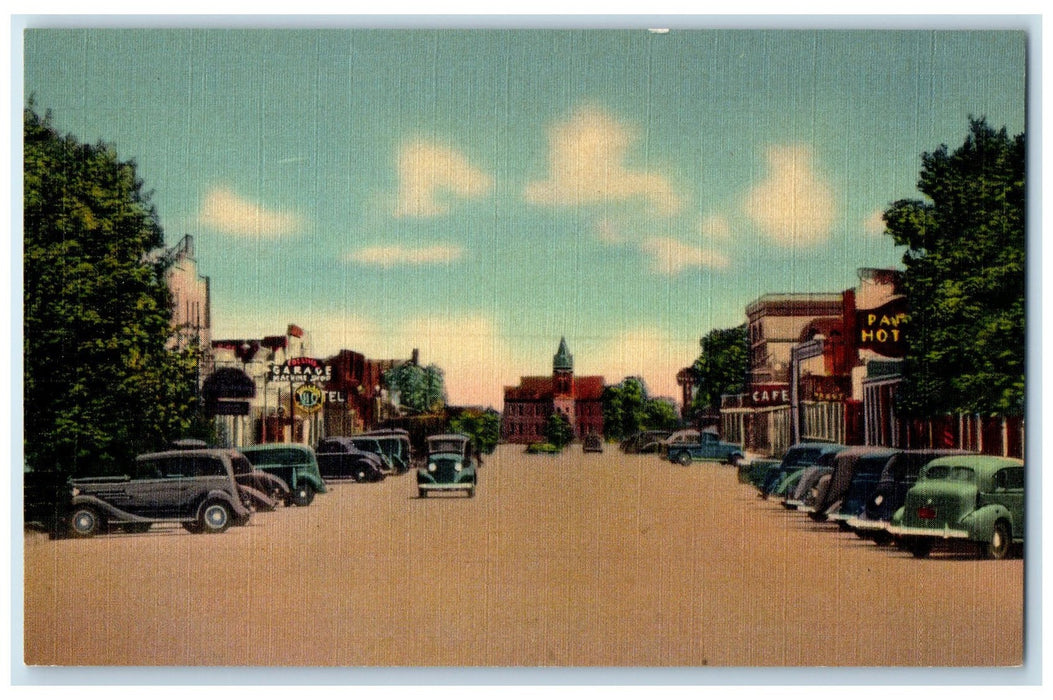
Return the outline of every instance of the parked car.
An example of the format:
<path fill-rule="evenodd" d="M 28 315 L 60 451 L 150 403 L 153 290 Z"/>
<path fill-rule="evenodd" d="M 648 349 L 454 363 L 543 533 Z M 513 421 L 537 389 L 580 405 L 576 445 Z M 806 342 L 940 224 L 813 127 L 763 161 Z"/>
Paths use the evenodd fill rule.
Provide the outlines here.
<path fill-rule="evenodd" d="M 411 463 L 410 439 L 405 431 L 379 431 L 350 436 L 350 441 L 353 446 L 362 451 L 376 455 L 382 461 L 385 474 L 400 474 L 409 470 Z"/>
<path fill-rule="evenodd" d="M 742 447 L 737 444 L 721 441 L 716 433 L 711 431 L 703 431 L 699 436 L 699 441 L 695 443 L 683 443 L 669 446 L 669 461 L 686 466 L 691 464 L 695 461 L 716 461 L 733 465 L 737 467 L 745 459 Z"/>
<path fill-rule="evenodd" d="M 252 465 L 238 451 L 226 449 L 194 449 L 145 454 L 136 459 L 130 475 L 74 479 L 70 481 L 72 492 L 69 524 L 71 534 L 78 537 L 90 537 L 105 531 L 110 526 L 119 526 L 128 531 L 145 531 L 154 523 L 178 523 L 191 533 L 221 533 L 231 525 L 243 525 L 249 523 L 251 511 L 244 501 L 235 475 L 252 471 Z"/>
<path fill-rule="evenodd" d="M 838 453 L 833 462 L 833 468 L 830 474 L 821 478 L 816 482 L 812 502 L 801 510 L 808 513 L 809 517 L 818 522 L 824 522 L 839 512 L 842 503 L 850 488 L 853 478 L 858 472 L 867 474 L 874 485 L 884 466 L 896 451 L 891 448 L 863 446 L 855 446 L 846 449 Z"/>
<path fill-rule="evenodd" d="M 375 482 L 385 479 L 385 464 L 377 455 L 359 450 L 350 437 L 330 437 L 319 440 L 315 449 L 319 472 L 323 480 L 351 479 L 357 482 Z"/>
<path fill-rule="evenodd" d="M 998 560 L 1008 556 L 1014 544 L 1022 544 L 1024 540 L 1024 495 L 1025 473 L 1023 460 L 983 455 L 960 455 L 932 460 L 923 469 L 916 484 L 907 492 L 904 505 L 893 514 L 888 530 L 893 537 L 916 557 L 926 557 L 937 543 L 958 542 L 978 543 L 981 556 Z"/>
<path fill-rule="evenodd" d="M 649 430 L 638 432 L 622 441 L 619 446 L 622 451 L 629 454 L 661 452 L 663 441 L 672 436 L 672 431 Z"/>
<path fill-rule="evenodd" d="M 826 454 L 836 454 L 847 448 L 843 445 L 832 443 L 799 443 L 790 447 L 785 453 L 781 461 L 776 466 L 771 466 L 760 476 L 760 480 L 757 485 L 760 497 L 767 499 L 779 484 L 792 472 L 802 470 L 806 467 L 816 464 L 821 457 Z"/>
<path fill-rule="evenodd" d="M 829 477 L 833 470 L 833 464 L 836 454 L 824 455 L 814 466 L 804 468 L 801 472 L 796 485 L 793 489 L 792 493 L 788 492 L 783 504 L 788 509 L 795 509 L 807 513 L 813 508 L 820 491 L 820 484 L 828 483 Z"/>
<path fill-rule="evenodd" d="M 660 442 L 659 451 L 663 456 L 667 456 L 670 447 L 676 444 L 685 443 L 696 443 L 699 441 L 700 431 L 696 429 L 682 429 L 674 432 L 668 437 Z"/>
<path fill-rule="evenodd" d="M 474 496 L 477 483 L 476 467 L 470 437 L 460 434 L 442 434 L 430 436 L 426 439 L 427 455 L 426 463 L 417 470 L 418 496 L 424 498 L 434 491 L 463 491 L 470 497 Z"/>
<path fill-rule="evenodd" d="M 265 511 L 273 511 L 278 504 L 285 502 L 289 494 L 289 487 L 282 479 L 258 470 L 254 469 L 249 471 L 239 471 L 235 476 L 244 501 L 254 510 Z M 206 449 L 210 446 L 204 441 L 193 438 L 176 440 L 170 445 L 173 450 L 185 450 Z"/>
<path fill-rule="evenodd" d="M 758 488 L 766 477 L 769 469 L 776 468 L 781 464 L 781 459 L 771 458 L 759 458 L 754 460 L 740 462 L 737 470 L 737 474 L 739 483 L 745 484 Z"/>
<path fill-rule="evenodd" d="M 894 455 L 886 465 L 875 486 L 866 498 L 862 512 L 846 521 L 847 525 L 859 536 L 871 540 L 880 545 L 888 544 L 892 538 L 887 529 L 893 513 L 903 505 L 908 490 L 916 483 L 918 476 L 925 465 L 934 459 L 947 456 L 975 454 L 959 450 L 938 449 L 940 450 L 905 450 Z"/>
<path fill-rule="evenodd" d="M 276 495 L 287 506 L 305 507 L 312 503 L 316 494 L 323 494 L 327 492 L 327 487 L 320 473 L 317 459 L 313 449 L 306 445 L 279 443 L 272 443 L 239 448 L 257 471 L 265 473 L 282 482 L 285 487 L 284 493 Z"/>
<path fill-rule="evenodd" d="M 603 438 L 599 435 L 595 433 L 589 433 L 582 439 L 582 449 L 584 453 L 603 453 Z"/>

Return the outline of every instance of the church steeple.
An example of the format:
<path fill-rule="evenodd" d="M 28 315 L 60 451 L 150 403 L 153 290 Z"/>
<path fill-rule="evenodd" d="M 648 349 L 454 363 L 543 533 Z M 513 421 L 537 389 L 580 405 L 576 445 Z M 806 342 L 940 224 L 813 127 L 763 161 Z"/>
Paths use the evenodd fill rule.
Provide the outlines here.
<path fill-rule="evenodd" d="M 553 360 L 553 371 L 573 371 L 573 357 L 569 352 L 566 342 L 565 337 L 562 337 L 556 354 Z"/>

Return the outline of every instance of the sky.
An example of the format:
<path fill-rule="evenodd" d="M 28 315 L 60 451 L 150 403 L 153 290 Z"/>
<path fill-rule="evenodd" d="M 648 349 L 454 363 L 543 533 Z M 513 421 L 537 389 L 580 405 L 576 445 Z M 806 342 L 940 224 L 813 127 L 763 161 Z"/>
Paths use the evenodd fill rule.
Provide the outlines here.
<path fill-rule="evenodd" d="M 421 362 L 444 368 L 450 403 L 502 406 L 503 389 L 525 375 L 548 375 L 561 337 L 566 338 L 579 375 L 603 375 L 609 384 L 642 375 L 652 395 L 678 396 L 675 373 L 695 360 L 704 334 L 745 323 L 745 306 L 766 293 L 838 292 L 856 286 L 859 267 L 900 267 L 904 251 L 882 232 L 881 212 L 898 199 L 915 198 L 922 153 L 964 142 L 971 115 L 1014 134 L 1025 132 L 1026 34 L 1014 31 L 685 29 L 672 24 L 670 29 L 552 29 L 29 29 L 24 35 L 24 91 L 60 130 L 87 142 L 111 142 L 122 160 L 134 160 L 170 245 L 192 234 L 200 272 L 211 280 L 213 338 L 255 338 L 283 333 L 289 323 L 304 327 L 316 358 L 350 348 L 377 359 L 406 358 L 419 348 Z"/>

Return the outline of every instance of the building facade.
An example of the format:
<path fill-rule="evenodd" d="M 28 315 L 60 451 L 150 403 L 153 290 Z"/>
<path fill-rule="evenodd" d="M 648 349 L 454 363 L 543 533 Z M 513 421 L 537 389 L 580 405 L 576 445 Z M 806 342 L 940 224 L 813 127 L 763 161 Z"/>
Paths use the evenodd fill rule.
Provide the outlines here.
<path fill-rule="evenodd" d="M 573 358 L 563 337 L 553 359 L 552 376 L 522 376 L 518 386 L 504 388 L 504 409 L 502 415 L 501 439 L 506 442 L 526 444 L 545 440 L 545 425 L 554 412 L 562 413 L 572 427 L 576 440 L 590 434 L 603 435 L 602 395 L 605 384 L 602 376 L 574 376 Z"/>
<path fill-rule="evenodd" d="M 193 345 L 197 346 L 201 354 L 200 369 L 202 378 L 212 372 L 210 294 L 210 278 L 199 274 L 192 236 L 187 235 L 165 253 L 170 262 L 166 274 L 166 282 L 172 297 L 172 326 L 173 334 L 170 344 L 171 349 L 185 349 Z"/>

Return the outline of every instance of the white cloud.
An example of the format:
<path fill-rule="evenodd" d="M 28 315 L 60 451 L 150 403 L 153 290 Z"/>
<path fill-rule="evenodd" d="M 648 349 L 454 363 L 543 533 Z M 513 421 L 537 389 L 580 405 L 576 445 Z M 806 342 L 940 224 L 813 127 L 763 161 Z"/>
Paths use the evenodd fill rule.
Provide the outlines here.
<path fill-rule="evenodd" d="M 239 196 L 227 188 L 217 187 L 209 191 L 204 198 L 197 220 L 200 224 L 228 234 L 261 238 L 273 238 L 285 235 L 299 233 L 302 221 L 297 216 L 269 209 L 258 203 Z"/>
<path fill-rule="evenodd" d="M 431 217 L 447 214 L 451 208 L 442 195 L 446 194 L 464 198 L 480 197 L 489 192 L 492 186 L 492 179 L 487 174 L 470 164 L 466 157 L 452 149 L 420 140 L 416 140 L 404 146 L 399 154 L 398 169 L 399 182 L 396 200 L 396 217 Z"/>
<path fill-rule="evenodd" d="M 831 187 L 813 170 L 811 150 L 803 146 L 772 146 L 767 153 L 769 168 L 767 179 L 748 193 L 745 200 L 745 211 L 770 239 L 782 246 L 809 246 L 821 243 L 829 238 L 835 218 L 834 196 Z"/>
<path fill-rule="evenodd" d="M 460 246 L 438 245 L 426 246 L 413 248 L 400 245 L 366 247 L 353 252 L 346 256 L 348 260 L 365 264 L 383 267 L 391 267 L 407 265 L 444 264 L 459 260 L 463 255 L 463 250 Z"/>
<path fill-rule="evenodd" d="M 886 229 L 886 224 L 883 218 L 884 210 L 875 210 L 866 219 L 863 224 L 864 231 L 866 234 L 878 236 L 884 233 Z"/>
<path fill-rule="evenodd" d="M 546 180 L 529 183 L 524 192 L 525 200 L 535 204 L 565 206 L 592 204 L 641 198 L 649 202 L 658 213 L 673 214 L 680 208 L 680 201 L 666 177 L 654 172 L 628 169 L 625 164 L 626 153 L 634 138 L 630 130 L 597 108 L 585 106 L 573 114 L 571 118 L 552 127 L 549 136 L 549 173 Z"/>
<path fill-rule="evenodd" d="M 699 234 L 704 240 L 711 241 L 726 241 L 731 239 L 731 227 L 726 217 L 719 215 L 708 215 L 699 222 Z"/>
<path fill-rule="evenodd" d="M 729 260 L 727 256 L 717 251 L 687 244 L 671 237 L 652 237 L 641 243 L 641 249 L 650 256 L 652 261 L 651 268 L 654 272 L 670 276 L 675 275 L 688 268 L 696 267 L 722 269 L 727 268 L 729 264 Z"/>

